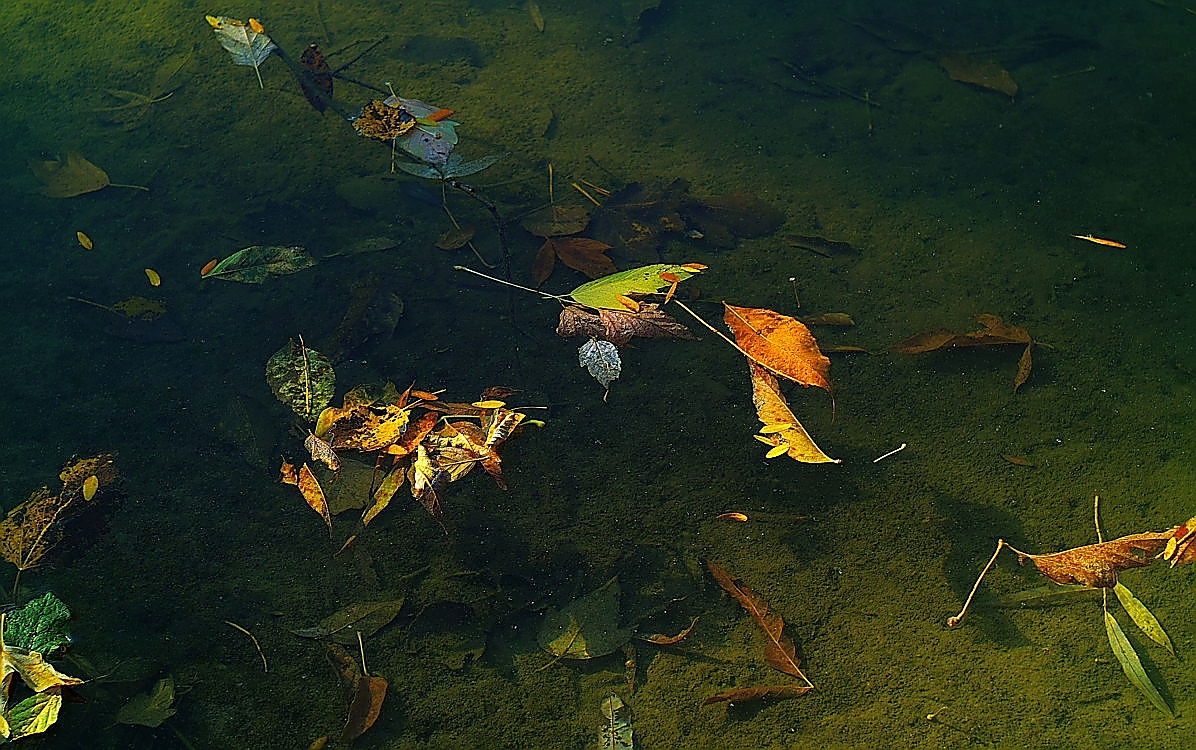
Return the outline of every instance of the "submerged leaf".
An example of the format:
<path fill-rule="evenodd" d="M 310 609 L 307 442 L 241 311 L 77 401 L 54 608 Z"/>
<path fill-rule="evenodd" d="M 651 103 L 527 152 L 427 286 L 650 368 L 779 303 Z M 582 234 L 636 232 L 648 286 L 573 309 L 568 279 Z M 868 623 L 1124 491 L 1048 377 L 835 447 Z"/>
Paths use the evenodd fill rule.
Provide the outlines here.
<path fill-rule="evenodd" d="M 532 213 L 525 217 L 521 223 L 524 229 L 535 236 L 550 237 L 575 234 L 585 229 L 590 220 L 589 211 L 584 206 L 576 205 L 553 205 Z"/>
<path fill-rule="evenodd" d="M 201 275 L 201 278 L 218 278 L 245 283 L 260 284 L 268 279 L 291 274 L 314 266 L 317 261 L 301 246 L 251 246 L 239 250 L 221 261 Z"/>
<path fill-rule="evenodd" d="M 612 694 L 603 699 L 601 706 L 603 721 L 599 728 L 599 749 L 604 750 L 632 750 L 634 746 L 634 738 L 629 709 L 622 699 L 616 694 Z"/>
<path fill-rule="evenodd" d="M 703 702 L 703 706 L 718 702 L 729 702 L 733 703 L 764 700 L 776 701 L 799 697 L 811 691 L 813 687 L 805 685 L 777 685 L 773 686 L 767 686 L 736 689 L 708 697 Z"/>
<path fill-rule="evenodd" d="M 1112 649 L 1128 679 L 1135 685 L 1152 704 L 1171 717 L 1174 713 L 1144 668 L 1139 656 L 1114 616 L 1105 608 L 1104 619 L 1107 635 Z"/>
<path fill-rule="evenodd" d="M 537 641 L 541 648 L 556 657 L 585 660 L 612 653 L 630 640 L 633 630 L 620 626 L 620 609 L 619 604 L 620 588 L 617 575 L 592 592 L 571 602 L 560 609 L 550 609 L 545 614 L 537 634 Z"/>
<path fill-rule="evenodd" d="M 341 736 L 342 742 L 350 742 L 360 736 L 375 723 L 380 713 L 389 684 L 384 678 L 365 674 L 357 680 L 344 728 Z"/>
<path fill-rule="evenodd" d="M 1164 647 L 1175 657 L 1176 654 L 1174 647 L 1168 635 L 1161 624 L 1149 609 L 1124 585 L 1119 582 L 1114 587 L 1115 594 L 1131 618 L 1143 633 L 1156 643 Z"/>
<path fill-rule="evenodd" d="M 116 720 L 119 724 L 138 725 L 156 728 L 177 712 L 173 706 L 175 699 L 175 686 L 172 677 L 166 677 L 157 681 L 148 693 L 140 693 L 129 699 L 117 713 Z"/>
<path fill-rule="evenodd" d="M 363 638 L 368 638 L 393 621 L 402 609 L 405 598 L 384 601 L 352 604 L 327 617 L 316 627 L 290 630 L 293 634 L 307 638 L 325 639 L 346 645 L 358 645 L 358 633 Z"/>
<path fill-rule="evenodd" d="M 302 337 L 297 341 L 291 340 L 270 357 L 265 366 L 265 378 L 276 398 L 291 408 L 297 415 L 308 421 L 315 421 L 331 400 L 335 389 L 335 374 L 331 362 L 321 353 L 304 345 Z"/>
<path fill-rule="evenodd" d="M 29 164 L 35 175 L 44 185 L 41 193 L 49 197 L 68 198 L 102 189 L 112 184 L 106 172 L 84 158 L 77 151 L 68 151 L 63 161 L 34 161 Z M 144 189 L 137 186 L 124 186 Z"/>
<path fill-rule="evenodd" d="M 765 633 L 766 639 L 764 654 L 764 660 L 768 665 L 785 673 L 800 678 L 809 689 L 813 686 L 800 668 L 800 661 L 796 655 L 796 650 L 792 641 L 784 632 L 785 623 L 780 615 L 771 609 L 770 605 L 761 596 L 712 562 L 707 561 L 706 565 L 717 583 L 738 602 L 753 618 Z"/>
<path fill-rule="evenodd" d="M 609 390 L 611 383 L 621 375 L 621 362 L 616 345 L 608 341 L 591 338 L 579 348 L 579 364 L 587 370 L 605 389 Z"/>
<path fill-rule="evenodd" d="M 636 311 L 625 310 L 621 311 L 601 309 L 596 312 L 568 304 L 562 308 L 556 333 L 562 336 L 586 336 L 608 341 L 618 346 L 626 345 L 633 337 L 691 339 L 697 338 L 688 328 L 661 310 L 659 305 L 652 303 L 642 303 Z"/>

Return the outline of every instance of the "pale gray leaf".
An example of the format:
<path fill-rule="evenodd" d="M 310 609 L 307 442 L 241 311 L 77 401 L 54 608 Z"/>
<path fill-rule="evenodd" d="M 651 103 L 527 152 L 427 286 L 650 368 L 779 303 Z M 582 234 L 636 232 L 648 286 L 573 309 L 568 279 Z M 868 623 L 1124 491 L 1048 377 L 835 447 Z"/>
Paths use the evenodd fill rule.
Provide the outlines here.
<path fill-rule="evenodd" d="M 579 364 L 583 367 L 605 388 L 609 389 L 611 383 L 621 375 L 621 361 L 616 345 L 608 341 L 592 338 L 579 348 Z"/>

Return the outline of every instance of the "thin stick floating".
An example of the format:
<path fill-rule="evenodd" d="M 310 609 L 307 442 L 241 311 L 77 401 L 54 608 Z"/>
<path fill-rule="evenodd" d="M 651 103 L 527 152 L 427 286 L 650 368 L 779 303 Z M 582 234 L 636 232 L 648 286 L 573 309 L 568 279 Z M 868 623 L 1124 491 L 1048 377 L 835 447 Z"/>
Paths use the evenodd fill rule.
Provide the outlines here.
<path fill-rule="evenodd" d="M 258 640 L 249 630 L 234 622 L 225 620 L 225 624 L 245 634 L 250 639 L 260 658 L 263 665 L 263 670 L 268 673 L 268 663 L 265 655 L 261 648 Z"/>
<path fill-rule="evenodd" d="M 888 452 L 874 459 L 873 459 L 872 463 L 876 463 L 881 461 L 894 455 L 902 451 L 907 448 L 907 443 L 902 443 L 899 447 Z"/>

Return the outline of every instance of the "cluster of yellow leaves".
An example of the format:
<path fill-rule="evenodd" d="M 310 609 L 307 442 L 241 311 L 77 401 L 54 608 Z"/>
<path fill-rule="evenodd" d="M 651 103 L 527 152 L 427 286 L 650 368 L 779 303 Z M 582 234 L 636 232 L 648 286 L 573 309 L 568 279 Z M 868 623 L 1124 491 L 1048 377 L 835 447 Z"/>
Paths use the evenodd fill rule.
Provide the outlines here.
<path fill-rule="evenodd" d="M 118 477 L 113 454 L 104 454 L 72 460 L 59 474 L 63 486 L 55 493 L 45 486 L 33 492 L 27 500 L 11 509 L 0 523 L 0 556 L 22 571 L 35 567 L 45 554 L 59 541 L 62 523 L 81 512 L 94 503 L 99 490 L 114 483 Z"/>
<path fill-rule="evenodd" d="M 375 475 L 380 476 L 362 515 L 360 528 L 364 528 L 387 507 L 399 489 L 408 482 L 412 495 L 444 529 L 443 494 L 445 486 L 466 476 L 478 464 L 493 478 L 500 488 L 506 489 L 499 449 L 527 417 L 523 412 L 507 408 L 503 399 L 513 391 L 494 387 L 483 393 L 481 401 L 470 404 L 441 401 L 436 394 L 410 389 L 400 394 L 391 383 L 379 392 L 362 385 L 347 392 L 340 407 L 330 406 L 319 415 L 314 433 L 305 442 L 311 457 L 333 470 L 339 466 L 337 450 L 373 454 L 376 464 Z M 281 470 L 283 482 L 296 485 L 307 503 L 322 516 L 331 530 L 331 513 L 323 490 L 308 463 L 298 468 L 285 462 Z"/>

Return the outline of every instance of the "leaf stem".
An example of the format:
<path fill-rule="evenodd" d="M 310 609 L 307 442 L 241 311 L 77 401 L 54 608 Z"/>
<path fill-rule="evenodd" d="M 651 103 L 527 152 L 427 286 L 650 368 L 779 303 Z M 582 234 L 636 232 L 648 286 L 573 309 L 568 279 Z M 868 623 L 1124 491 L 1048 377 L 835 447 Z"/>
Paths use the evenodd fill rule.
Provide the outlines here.
<path fill-rule="evenodd" d="M 1003 539 L 998 539 L 997 546 L 992 556 L 976 580 L 961 610 L 958 614 L 947 619 L 947 623 L 948 627 L 954 627 L 958 625 L 966 614 L 977 591 L 981 582 L 995 563 L 998 556 L 1004 547 L 1008 546 Z"/>
<path fill-rule="evenodd" d="M 453 270 L 464 271 L 479 276 L 491 281 L 504 285 L 539 295 L 543 298 L 556 300 L 562 302 L 568 302 L 568 295 L 553 295 L 528 287 L 494 277 L 467 267 L 466 266 L 453 266 Z"/>

